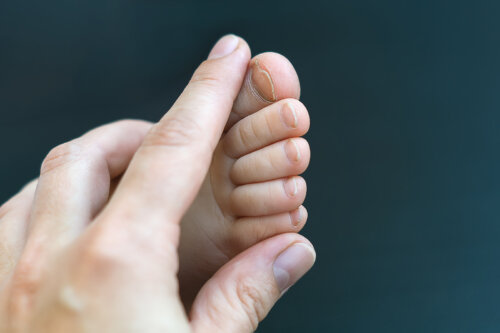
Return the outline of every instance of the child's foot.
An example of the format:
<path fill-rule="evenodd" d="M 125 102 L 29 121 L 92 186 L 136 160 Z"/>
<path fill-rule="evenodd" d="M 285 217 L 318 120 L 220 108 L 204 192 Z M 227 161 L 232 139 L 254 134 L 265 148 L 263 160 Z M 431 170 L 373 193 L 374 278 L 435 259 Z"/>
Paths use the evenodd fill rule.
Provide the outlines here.
<path fill-rule="evenodd" d="M 181 223 L 181 239 L 179 248 L 180 264 L 179 270 L 181 295 L 188 308 L 201 287 L 211 275 L 236 254 L 262 240 L 277 234 L 288 232 L 298 232 L 305 224 L 307 217 L 306 209 L 302 206 L 306 193 L 306 182 L 298 175 L 307 169 L 310 156 L 308 142 L 300 137 L 306 133 L 309 127 L 309 117 L 306 109 L 298 100 L 300 92 L 299 82 L 293 67 L 286 58 L 274 53 L 266 53 L 254 57 L 250 64 L 244 84 L 235 102 L 228 122 L 227 131 L 221 140 L 215 152 L 210 170 L 196 199 Z"/>

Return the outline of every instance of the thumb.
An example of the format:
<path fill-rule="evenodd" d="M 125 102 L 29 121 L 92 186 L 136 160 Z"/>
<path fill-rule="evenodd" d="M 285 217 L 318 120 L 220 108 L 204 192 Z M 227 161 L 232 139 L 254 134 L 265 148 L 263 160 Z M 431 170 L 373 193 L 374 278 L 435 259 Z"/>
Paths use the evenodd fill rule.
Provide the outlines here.
<path fill-rule="evenodd" d="M 315 260 L 316 254 L 310 242 L 299 234 L 283 234 L 263 241 L 246 250 L 221 268 L 202 288 L 193 305 L 190 316 L 193 332 L 253 332 L 271 309 L 278 299 L 299 279 L 311 268 Z"/>

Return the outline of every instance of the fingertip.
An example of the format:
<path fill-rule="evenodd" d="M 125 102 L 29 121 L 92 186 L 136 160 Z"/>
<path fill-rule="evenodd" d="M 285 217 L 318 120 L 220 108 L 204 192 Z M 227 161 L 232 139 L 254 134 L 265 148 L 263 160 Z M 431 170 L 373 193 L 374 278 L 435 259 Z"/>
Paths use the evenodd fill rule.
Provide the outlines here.
<path fill-rule="evenodd" d="M 208 58 L 209 60 L 213 59 L 217 59 L 228 55 L 234 51 L 238 47 L 239 39 L 234 35 L 230 34 L 224 36 L 218 40 L 214 46 L 209 54 Z"/>
<path fill-rule="evenodd" d="M 249 60 L 251 55 L 250 49 L 247 42 L 241 37 L 234 34 L 227 34 L 219 39 L 212 48 L 207 59 L 208 61 L 215 60 L 231 55 L 239 54 Z"/>

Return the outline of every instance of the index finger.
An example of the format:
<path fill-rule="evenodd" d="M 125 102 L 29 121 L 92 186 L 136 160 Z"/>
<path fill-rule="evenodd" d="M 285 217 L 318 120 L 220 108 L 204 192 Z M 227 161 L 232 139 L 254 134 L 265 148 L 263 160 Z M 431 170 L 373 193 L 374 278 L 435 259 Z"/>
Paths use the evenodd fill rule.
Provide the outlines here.
<path fill-rule="evenodd" d="M 163 226 L 165 222 L 178 223 L 195 197 L 208 170 L 213 152 L 222 132 L 235 99 L 241 86 L 250 58 L 249 48 L 245 41 L 233 35 L 222 37 L 214 47 L 208 59 L 199 66 L 186 88 L 166 115 L 151 129 L 130 165 L 105 212 L 107 216 L 121 217 L 115 221 L 127 220 L 127 224 L 137 223 L 147 227 L 155 228 L 159 223 Z"/>

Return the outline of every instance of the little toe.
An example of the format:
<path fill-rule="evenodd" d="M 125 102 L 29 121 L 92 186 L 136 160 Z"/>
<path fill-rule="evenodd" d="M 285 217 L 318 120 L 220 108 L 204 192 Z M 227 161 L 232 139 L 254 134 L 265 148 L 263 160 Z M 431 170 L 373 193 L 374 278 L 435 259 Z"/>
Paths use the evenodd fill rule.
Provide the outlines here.
<path fill-rule="evenodd" d="M 238 159 L 234 164 L 230 172 L 230 177 L 234 184 L 238 185 L 266 181 L 300 174 L 306 170 L 310 160 L 310 149 L 307 141 L 302 138 L 293 138 L 273 144 L 253 152 Z"/>
<path fill-rule="evenodd" d="M 269 181 L 261 183 L 248 184 L 239 186 L 234 189 L 230 196 L 230 203 L 233 215 L 242 217 L 245 216 L 262 216 L 281 213 L 292 210 L 300 206 L 304 201 L 306 194 L 306 181 L 301 177 L 295 176 L 288 178 Z"/>
<path fill-rule="evenodd" d="M 261 148 L 284 139 L 301 136 L 308 132 L 310 122 L 309 115 L 306 108 L 300 101 L 293 99 L 288 99 L 275 103 L 241 120 L 232 127 L 223 138 L 224 153 L 233 158 L 237 158 Z"/>
<path fill-rule="evenodd" d="M 308 213 L 304 206 L 299 206 L 299 207 L 291 211 L 273 215 L 254 217 L 243 217 L 235 221 L 231 232 L 235 237 L 231 238 L 238 240 L 231 245 L 235 252 L 239 252 L 265 239 L 282 233 L 293 232 L 299 232 L 304 226 L 308 217 Z"/>
<path fill-rule="evenodd" d="M 285 98 L 293 98 L 298 99 L 300 96 L 300 85 L 298 77 L 292 64 L 283 56 L 279 54 L 271 52 L 266 52 L 256 56 L 250 61 L 245 80 L 241 89 L 236 99 L 226 127 L 228 129 L 239 120 L 274 102 L 278 101 Z"/>

